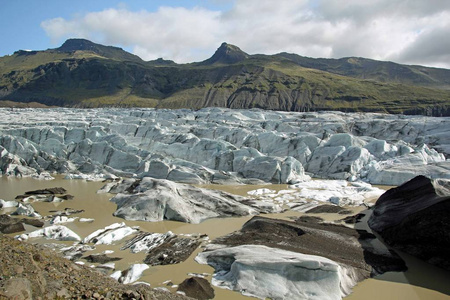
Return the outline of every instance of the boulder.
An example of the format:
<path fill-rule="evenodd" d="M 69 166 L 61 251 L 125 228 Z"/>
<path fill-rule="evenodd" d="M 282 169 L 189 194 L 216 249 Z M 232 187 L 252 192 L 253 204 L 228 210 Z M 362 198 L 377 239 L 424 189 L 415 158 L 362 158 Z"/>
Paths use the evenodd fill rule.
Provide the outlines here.
<path fill-rule="evenodd" d="M 34 219 L 27 219 L 25 218 L 21 219 L 13 218 L 5 214 L 1 214 L 3 215 L 0 215 L 0 232 L 7 234 L 20 232 L 25 230 L 24 224 L 30 225 L 36 227 L 42 227 L 44 226 L 44 222 Z"/>
<path fill-rule="evenodd" d="M 388 245 L 417 257 L 437 266 L 450 270 L 450 239 L 449 235 L 450 229 L 450 181 L 442 179 L 431 179 L 424 176 L 418 176 L 396 188 L 389 190 L 380 197 L 373 208 L 373 212 L 368 222 L 371 229 L 379 234 Z"/>
<path fill-rule="evenodd" d="M 0 215 L 0 232 L 5 233 L 11 233 L 23 231 L 25 230 L 23 224 L 15 222 L 15 219 L 14 219 L 9 216 L 5 214 L 1 214 L 3 215 Z"/>
<path fill-rule="evenodd" d="M 18 232 L 25 231 L 25 227 L 24 227 L 23 223 L 17 222 L 18 223 L 5 224 L 1 224 L 0 222 L 0 232 L 6 234 L 16 233 Z"/>
<path fill-rule="evenodd" d="M 109 262 L 121 260 L 123 258 L 117 257 L 110 257 L 105 254 L 92 254 L 82 258 L 88 261 L 88 262 L 95 263 L 104 264 Z"/>
<path fill-rule="evenodd" d="M 215 296 L 214 290 L 206 279 L 198 277 L 190 277 L 192 278 L 185 279 L 178 287 L 177 291 L 183 292 L 186 296 L 197 299 L 202 300 L 213 299 Z"/>

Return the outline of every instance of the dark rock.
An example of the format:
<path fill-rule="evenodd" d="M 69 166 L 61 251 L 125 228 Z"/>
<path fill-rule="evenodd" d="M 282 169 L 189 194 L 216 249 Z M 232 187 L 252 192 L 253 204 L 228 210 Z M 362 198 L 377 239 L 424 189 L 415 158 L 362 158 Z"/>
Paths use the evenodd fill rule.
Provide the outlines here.
<path fill-rule="evenodd" d="M 27 219 L 23 218 L 19 221 L 22 222 L 24 224 L 30 225 L 36 227 L 43 227 L 45 223 L 43 221 L 36 219 Z"/>
<path fill-rule="evenodd" d="M 85 257 L 82 257 L 86 260 L 92 263 L 98 263 L 102 264 L 114 261 L 122 260 L 121 259 L 120 257 L 109 257 L 105 254 L 92 254 L 94 255 L 89 255 Z"/>
<path fill-rule="evenodd" d="M 378 233 L 388 245 L 450 271 L 450 180 L 433 180 L 423 176 L 418 176 L 396 188 L 391 189 L 382 195 L 376 203 L 368 223 L 371 229 Z"/>
<path fill-rule="evenodd" d="M 325 220 L 319 217 L 313 216 L 309 216 L 303 215 L 305 216 L 301 216 L 294 221 L 297 223 L 320 223 L 324 221 Z"/>
<path fill-rule="evenodd" d="M 1 214 L 0 217 L 0 224 L 10 224 L 12 218 L 9 215 L 5 214 Z"/>
<path fill-rule="evenodd" d="M 33 219 L 24 219 L 26 218 L 21 219 L 13 218 L 5 214 L 1 215 L 0 216 L 0 232 L 4 233 L 5 234 L 9 234 L 18 232 L 25 231 L 24 225 L 22 224 L 26 224 L 31 225 L 37 227 L 41 227 L 45 224 L 42 221 Z"/>
<path fill-rule="evenodd" d="M 372 233 L 369 232 L 365 230 L 357 230 L 357 231 L 359 235 L 359 240 L 367 240 L 376 239 L 376 236 Z"/>
<path fill-rule="evenodd" d="M 206 279 L 198 277 L 192 277 L 184 280 L 179 286 L 177 291 L 185 292 L 186 296 L 201 300 L 213 299 L 215 295 L 214 290 Z"/>
<path fill-rule="evenodd" d="M 0 225 L 0 231 L 5 234 L 17 233 L 18 232 L 25 231 L 24 225 L 23 224 L 19 222 L 20 223 L 16 223 L 5 225 Z"/>
<path fill-rule="evenodd" d="M 54 213 L 53 217 L 58 216 L 69 216 L 75 214 L 81 213 L 85 211 L 83 210 L 78 210 L 70 208 L 65 208 L 64 211 L 57 211 L 53 210 L 48 212 Z"/>
<path fill-rule="evenodd" d="M 305 213 L 329 213 L 348 214 L 352 212 L 348 210 L 339 206 L 335 205 L 328 204 L 324 204 L 324 205 L 317 206 L 311 209 L 306 211 Z"/>
<path fill-rule="evenodd" d="M 345 222 L 347 224 L 355 224 L 360 222 L 361 220 L 365 215 L 365 214 L 360 213 L 352 216 L 348 216 L 340 220 L 341 221 Z"/>
<path fill-rule="evenodd" d="M 53 195 L 58 194 L 65 194 L 67 190 L 61 187 L 56 187 L 54 188 L 50 188 L 42 189 L 31 191 L 25 192 L 25 195 L 34 195 L 51 194 Z"/>
<path fill-rule="evenodd" d="M 150 265 L 161 265 L 174 264 L 182 262 L 186 260 L 199 245 L 200 241 L 197 239 L 177 237 L 174 237 L 169 240 L 161 245 L 149 251 L 147 256 L 143 262 Z"/>
<path fill-rule="evenodd" d="M 1 216 L 0 214 L 0 225 L 6 225 L 10 224 L 15 223 L 17 219 L 13 218 L 6 214 L 2 214 Z"/>

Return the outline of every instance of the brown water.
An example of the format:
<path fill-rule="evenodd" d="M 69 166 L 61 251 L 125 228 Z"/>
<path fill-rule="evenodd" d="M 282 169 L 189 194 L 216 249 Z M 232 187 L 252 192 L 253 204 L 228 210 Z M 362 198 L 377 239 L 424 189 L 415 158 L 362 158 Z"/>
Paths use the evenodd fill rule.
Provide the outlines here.
<path fill-rule="evenodd" d="M 42 181 L 29 178 L 16 178 L 0 177 L 0 198 L 6 200 L 13 200 L 15 196 L 31 190 L 53 187 L 64 187 L 68 193 L 75 196 L 73 200 L 57 203 L 50 203 L 36 202 L 31 205 L 43 216 L 50 215 L 50 210 L 62 210 L 66 208 L 83 209 L 86 211 L 74 216 L 95 219 L 94 223 L 82 223 L 77 221 L 63 224 L 77 233 L 83 238 L 94 231 L 117 222 L 125 222 L 130 226 L 139 226 L 142 231 L 165 233 L 169 230 L 177 234 L 187 234 L 192 233 L 207 234 L 211 240 L 239 229 L 250 217 L 209 219 L 199 224 L 191 224 L 169 221 L 156 222 L 126 221 L 112 215 L 116 208 L 116 204 L 109 202 L 112 194 L 97 194 L 96 191 L 104 185 L 100 182 L 87 182 L 83 180 L 65 180 L 60 177 L 51 181 Z M 407 263 L 409 268 L 408 272 L 390 272 L 372 279 L 365 280 L 357 285 L 348 299 L 450 299 L 450 272 L 434 267 L 405 254 L 401 254 Z M 194 260 L 195 256 L 203 249 L 198 248 L 186 262 L 173 265 L 152 267 L 144 272 L 140 280 L 150 283 L 154 287 L 165 287 L 173 291 L 177 289 L 169 286 L 163 282 L 169 281 L 174 284 L 178 284 L 189 277 L 188 273 L 207 273 L 210 280 L 214 269 L 206 265 L 197 264 Z M 145 253 L 132 254 L 128 250 L 120 251 L 121 243 L 114 245 L 99 245 L 91 254 L 100 253 L 106 250 L 114 250 L 113 256 L 124 257 L 116 263 L 116 269 L 121 270 L 126 269 L 131 263 L 142 263 Z M 248 191 L 264 187 L 276 190 L 287 189 L 287 185 L 274 185 L 252 186 L 243 185 L 227 186 L 208 185 L 203 187 L 222 190 L 239 195 L 246 195 Z M 216 299 L 250 299 L 236 292 L 215 288 Z M 298 217 L 302 213 L 289 211 L 285 213 L 266 215 L 270 217 L 287 219 L 291 217 Z M 334 220 L 343 216 L 336 214 L 322 214 L 317 215 L 327 220 Z M 42 239 L 32 240 L 37 243 L 54 242 Z M 351 208 L 355 213 L 362 211 L 362 207 Z M 32 226 L 27 226 L 27 231 L 36 230 Z M 69 245 L 72 243 L 64 242 Z"/>

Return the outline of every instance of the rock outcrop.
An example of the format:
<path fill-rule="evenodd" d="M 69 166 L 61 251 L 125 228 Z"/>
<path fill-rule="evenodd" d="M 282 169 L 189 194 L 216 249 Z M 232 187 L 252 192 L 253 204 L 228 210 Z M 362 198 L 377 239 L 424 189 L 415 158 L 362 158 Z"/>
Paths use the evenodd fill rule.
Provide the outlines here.
<path fill-rule="evenodd" d="M 30 225 L 36 227 L 43 227 L 45 223 L 39 220 L 29 219 L 24 218 L 20 219 L 11 217 L 5 214 L 1 214 L 3 215 L 0 215 L 0 232 L 6 234 L 15 233 L 23 231 L 25 231 L 24 224 Z"/>
<path fill-rule="evenodd" d="M 177 290 L 183 292 L 186 296 L 200 300 L 214 299 L 215 295 L 214 291 L 210 284 L 206 279 L 198 277 L 192 277 L 183 281 L 179 286 Z"/>
<path fill-rule="evenodd" d="M 368 222 L 370 228 L 379 234 L 388 245 L 417 257 L 437 266 L 450 270 L 450 240 L 449 236 L 450 228 L 450 180 L 433 180 L 423 176 L 418 176 L 398 187 L 388 191 L 380 197 L 373 208 L 373 213 Z"/>

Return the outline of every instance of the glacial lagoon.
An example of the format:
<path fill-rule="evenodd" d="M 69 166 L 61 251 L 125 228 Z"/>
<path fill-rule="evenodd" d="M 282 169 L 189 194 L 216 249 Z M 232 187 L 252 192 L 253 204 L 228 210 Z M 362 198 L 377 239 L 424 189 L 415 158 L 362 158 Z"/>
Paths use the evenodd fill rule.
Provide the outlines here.
<path fill-rule="evenodd" d="M 39 180 L 31 178 L 17 178 L 4 176 L 0 178 L 0 199 L 12 200 L 18 195 L 30 190 L 54 187 L 64 187 L 70 195 L 74 195 L 74 199 L 58 203 L 38 202 L 32 203 L 36 210 L 43 215 L 51 215 L 50 211 L 70 208 L 85 211 L 74 216 L 81 218 L 92 218 L 96 221 L 90 223 L 74 222 L 63 224 L 84 237 L 96 230 L 115 223 L 124 221 L 112 215 L 116 208 L 115 204 L 109 201 L 113 194 L 96 193 L 105 184 L 99 181 L 73 180 L 66 180 L 61 175 L 52 180 Z M 352 293 L 345 299 L 447 299 L 450 290 L 447 284 L 450 278 L 450 273 L 437 267 L 432 266 L 406 254 L 400 254 L 407 263 L 409 270 L 405 272 L 390 272 L 361 282 L 355 286 Z M 219 218 L 207 220 L 199 224 L 189 224 L 172 221 L 151 222 L 135 221 L 125 221 L 130 226 L 139 226 L 143 231 L 164 233 L 170 231 L 179 234 L 191 234 L 195 233 L 206 234 L 212 239 L 222 236 L 239 229 L 251 216 L 236 218 Z M 194 260 L 195 256 L 203 250 L 199 248 L 183 263 L 171 265 L 151 267 L 145 271 L 139 281 L 148 282 L 153 287 L 164 287 L 174 292 L 177 289 L 167 285 L 169 281 L 175 286 L 188 277 L 190 273 L 207 274 L 206 278 L 210 280 L 214 270 L 209 266 L 197 264 Z M 142 253 L 133 254 L 127 250 L 119 250 L 124 241 L 120 241 L 114 245 L 97 245 L 95 250 L 85 254 L 101 253 L 107 250 L 115 251 L 111 256 L 117 256 L 123 259 L 116 262 L 115 268 L 119 270 L 125 270 L 130 264 L 141 263 L 146 255 Z M 225 186 L 209 185 L 205 187 L 219 189 L 245 196 L 247 192 L 263 187 L 278 191 L 287 189 L 288 185 L 264 185 L 260 186 L 244 185 Z M 236 292 L 214 287 L 216 295 L 215 299 L 223 300 L 228 299 L 250 299 Z M 304 215 L 300 212 L 289 211 L 284 213 L 268 215 L 271 217 L 285 219 Z M 68 246 L 74 242 L 59 242 L 41 238 L 28 241 L 41 244 L 52 243 L 62 244 Z M 336 214 L 313 214 L 330 221 L 343 216 Z M 362 211 L 366 207 L 349 207 L 355 213 Z M 27 233 L 37 228 L 26 226 Z M 389 189 L 387 185 L 382 189 Z M 8 208 L 1 211 L 7 212 Z"/>

